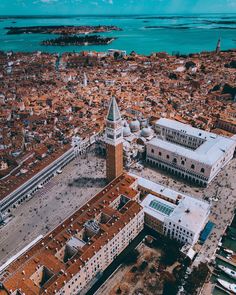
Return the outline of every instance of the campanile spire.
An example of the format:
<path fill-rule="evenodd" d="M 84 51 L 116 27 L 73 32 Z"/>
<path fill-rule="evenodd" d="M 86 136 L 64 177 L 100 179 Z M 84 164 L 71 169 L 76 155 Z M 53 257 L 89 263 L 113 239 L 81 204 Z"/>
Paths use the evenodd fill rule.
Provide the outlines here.
<path fill-rule="evenodd" d="M 122 121 L 119 109 L 117 103 L 116 99 L 112 96 L 110 103 L 106 123 L 106 128 L 105 135 L 107 155 L 106 162 L 106 172 L 107 178 L 109 182 L 121 175 L 123 172 L 123 134 Z"/>

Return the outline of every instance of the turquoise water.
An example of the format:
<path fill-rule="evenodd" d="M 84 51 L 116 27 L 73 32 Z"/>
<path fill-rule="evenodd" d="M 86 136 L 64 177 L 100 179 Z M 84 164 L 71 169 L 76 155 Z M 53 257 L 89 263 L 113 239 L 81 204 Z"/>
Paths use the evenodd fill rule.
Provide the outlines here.
<path fill-rule="evenodd" d="M 44 17 L 36 18 L 0 18 L 0 50 L 7 51 L 35 51 L 37 50 L 49 52 L 67 52 L 87 50 L 105 51 L 110 48 L 123 49 L 129 53 L 133 50 L 140 54 L 149 54 L 153 52 L 164 51 L 171 53 L 175 51 L 182 53 L 189 53 L 215 49 L 218 38 L 221 37 L 222 41 L 222 50 L 236 48 L 236 14 L 208 15 L 194 15 L 174 16 L 166 15 L 158 18 L 147 16 L 87 16 L 65 17 L 54 17 L 48 18 Z M 101 35 L 119 37 L 112 44 L 99 46 L 77 46 L 55 47 L 51 46 L 47 47 L 39 45 L 41 41 L 53 37 L 52 35 L 33 34 L 13 35 L 6 35 L 6 31 L 3 27 L 12 26 L 58 25 L 100 25 L 115 25 L 123 29 L 123 31 L 105 33 Z M 145 26 L 158 26 L 158 28 L 145 28 Z"/>

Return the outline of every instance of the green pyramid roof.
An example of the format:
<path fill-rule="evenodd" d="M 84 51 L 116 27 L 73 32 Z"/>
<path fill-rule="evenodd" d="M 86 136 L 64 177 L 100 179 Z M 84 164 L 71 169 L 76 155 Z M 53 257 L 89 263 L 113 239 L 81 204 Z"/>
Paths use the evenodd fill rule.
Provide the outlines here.
<path fill-rule="evenodd" d="M 112 121 L 117 121 L 121 119 L 121 117 L 117 103 L 115 97 L 111 97 L 113 98 L 111 99 L 108 113 L 107 120 Z"/>

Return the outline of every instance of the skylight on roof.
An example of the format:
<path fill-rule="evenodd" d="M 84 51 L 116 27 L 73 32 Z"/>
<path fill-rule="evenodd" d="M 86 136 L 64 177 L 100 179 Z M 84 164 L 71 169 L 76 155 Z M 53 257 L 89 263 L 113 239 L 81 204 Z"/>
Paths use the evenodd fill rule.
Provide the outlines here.
<path fill-rule="evenodd" d="M 165 204 L 161 203 L 160 201 L 152 200 L 149 205 L 152 208 L 157 211 L 159 211 L 159 212 L 168 216 L 173 212 L 174 208 Z"/>

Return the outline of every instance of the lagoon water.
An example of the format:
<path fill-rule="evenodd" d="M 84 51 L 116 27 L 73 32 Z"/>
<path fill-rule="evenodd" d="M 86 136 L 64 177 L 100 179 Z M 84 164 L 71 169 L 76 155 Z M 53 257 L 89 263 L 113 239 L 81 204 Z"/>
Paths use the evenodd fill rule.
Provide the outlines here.
<path fill-rule="evenodd" d="M 218 38 L 221 37 L 222 50 L 236 48 L 236 14 L 203 14 L 201 15 L 177 15 L 173 16 L 169 15 L 155 16 L 90 16 L 38 17 L 0 17 L 0 50 L 7 51 L 22 51 L 29 52 L 33 51 L 60 52 L 58 53 L 88 50 L 105 51 L 110 48 L 123 49 L 129 53 L 133 50 L 140 54 L 149 54 L 153 52 L 164 51 L 171 53 L 175 52 L 186 53 L 192 53 L 204 51 L 210 51 L 215 49 Z M 65 46 L 61 47 L 55 46 L 41 46 L 40 41 L 57 37 L 52 35 L 38 34 L 6 35 L 7 31 L 5 27 L 13 26 L 62 25 L 100 25 L 115 25 L 121 28 L 123 31 L 105 33 L 99 34 L 105 36 L 113 36 L 118 38 L 114 42 L 108 45 L 92 46 Z"/>

